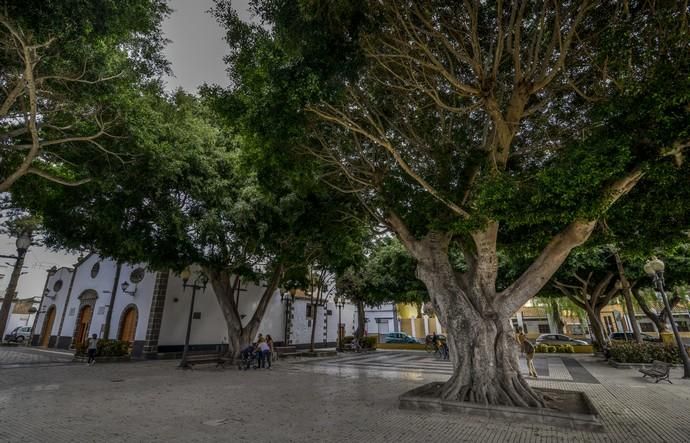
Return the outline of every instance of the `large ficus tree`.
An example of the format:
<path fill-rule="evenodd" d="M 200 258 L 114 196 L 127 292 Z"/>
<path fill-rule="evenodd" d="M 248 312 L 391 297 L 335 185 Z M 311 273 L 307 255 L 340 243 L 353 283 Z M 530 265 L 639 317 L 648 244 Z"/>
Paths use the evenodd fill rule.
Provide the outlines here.
<path fill-rule="evenodd" d="M 440 393 L 444 398 L 493 404 L 541 407 L 544 403 L 521 376 L 509 318 L 548 282 L 572 250 L 587 240 L 602 215 L 624 197 L 653 169 L 663 162 L 682 162 L 683 149 L 688 146 L 688 12 L 684 3 L 553 1 L 523 2 L 363 1 L 350 8 L 343 2 L 277 2 L 257 1 L 256 13 L 269 25 L 230 35 L 235 86 L 267 109 L 284 97 L 282 112 L 294 111 L 312 137 L 303 146 L 333 171 L 323 176 L 324 183 L 357 196 L 370 213 L 393 231 L 417 261 L 417 275 L 426 285 L 437 313 L 448 331 L 454 372 Z M 501 285 L 500 249 L 522 244 L 540 248 L 534 259 L 511 280 Z M 449 255 L 460 250 L 463 267 L 453 266 Z"/>
<path fill-rule="evenodd" d="M 0 5 L 0 192 L 8 191 L 22 176 L 33 175 L 72 187 L 91 180 L 94 171 L 90 166 L 92 160 L 105 157 L 114 162 L 123 162 L 130 155 L 118 142 L 129 135 L 121 119 L 123 110 L 120 96 L 136 92 L 167 69 L 167 64 L 160 53 L 164 42 L 160 26 L 169 11 L 164 0 L 103 0 L 86 2 L 79 0 L 1 0 Z"/>

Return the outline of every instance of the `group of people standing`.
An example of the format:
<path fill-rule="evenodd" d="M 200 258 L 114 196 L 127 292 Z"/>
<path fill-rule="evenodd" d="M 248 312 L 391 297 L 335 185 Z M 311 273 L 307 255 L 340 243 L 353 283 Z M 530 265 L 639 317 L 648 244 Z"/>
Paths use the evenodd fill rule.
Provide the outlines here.
<path fill-rule="evenodd" d="M 268 333 L 265 337 L 260 332 L 256 343 L 247 346 L 242 352 L 244 358 L 254 357 L 256 361 L 256 365 L 255 368 L 265 368 L 270 369 L 273 358 L 274 348 L 274 343 L 272 337 Z"/>

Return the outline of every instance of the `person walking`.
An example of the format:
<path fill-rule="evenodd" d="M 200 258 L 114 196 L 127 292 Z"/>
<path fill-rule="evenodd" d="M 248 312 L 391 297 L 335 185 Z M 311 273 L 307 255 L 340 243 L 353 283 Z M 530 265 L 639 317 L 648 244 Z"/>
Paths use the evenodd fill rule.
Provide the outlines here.
<path fill-rule="evenodd" d="M 98 339 L 97 338 L 97 334 L 93 334 L 91 338 L 88 339 L 88 343 L 87 348 L 88 359 L 87 364 L 92 367 L 96 362 L 95 355 L 96 357 Z"/>
<path fill-rule="evenodd" d="M 534 366 L 533 359 L 534 361 L 535 348 L 527 338 L 521 327 L 518 329 L 518 333 L 516 339 L 520 347 L 522 353 L 524 353 L 527 364 L 529 375 L 535 378 L 538 377 L 536 369 Z"/>

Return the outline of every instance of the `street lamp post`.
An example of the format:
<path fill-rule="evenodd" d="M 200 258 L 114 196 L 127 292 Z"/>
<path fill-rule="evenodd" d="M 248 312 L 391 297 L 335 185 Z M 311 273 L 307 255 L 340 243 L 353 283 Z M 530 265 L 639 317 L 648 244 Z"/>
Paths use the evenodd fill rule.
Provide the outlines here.
<path fill-rule="evenodd" d="M 295 300 L 296 288 L 290 288 L 287 293 L 281 292 L 281 301 L 285 301 L 285 310 L 284 333 L 284 346 L 289 346 L 289 336 L 291 332 L 290 309 Z"/>
<path fill-rule="evenodd" d="M 652 278 L 657 290 L 661 295 L 671 326 L 676 342 L 679 348 L 679 352 L 684 365 L 684 379 L 690 379 L 690 360 L 687 351 L 683 342 L 672 314 L 672 310 L 664 289 L 664 281 L 663 276 L 665 265 L 662 261 L 657 258 L 653 258 L 644 265 L 645 272 Z"/>
<path fill-rule="evenodd" d="M 10 280 L 8 284 L 0 311 L 0 342 L 4 336 L 4 332 L 8 320 L 12 302 L 15 296 L 19 278 L 21 274 L 26 253 L 31 244 L 31 232 L 24 232 L 17 238 L 16 242 L 17 256 L 4 256 L 7 258 L 12 258 L 16 259 L 11 276 Z"/>
<path fill-rule="evenodd" d="M 191 329 L 192 322 L 193 318 L 195 298 L 196 292 L 198 289 L 205 290 L 208 282 L 208 279 L 205 274 L 199 273 L 194 283 L 188 283 L 191 276 L 191 272 L 188 267 L 179 274 L 183 281 L 183 289 L 190 288 L 192 289 L 192 295 L 190 308 L 187 327 L 185 341 L 182 358 L 178 367 L 184 369 L 189 369 L 190 367 L 187 361 Z"/>
<path fill-rule="evenodd" d="M 336 295 L 334 299 L 335 304 L 338 309 L 338 344 L 337 348 L 338 352 L 343 352 L 342 343 L 343 339 L 342 334 L 342 308 L 344 307 L 345 301 L 344 297 Z"/>

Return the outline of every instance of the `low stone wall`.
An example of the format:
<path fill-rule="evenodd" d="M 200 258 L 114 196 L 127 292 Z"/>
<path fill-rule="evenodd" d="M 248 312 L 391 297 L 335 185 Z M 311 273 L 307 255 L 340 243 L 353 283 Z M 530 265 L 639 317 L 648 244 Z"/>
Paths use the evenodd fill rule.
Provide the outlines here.
<path fill-rule="evenodd" d="M 492 406 L 483 404 L 448 400 L 444 400 L 437 396 L 441 382 L 434 382 L 416 388 L 401 395 L 399 399 L 399 408 L 422 411 L 441 411 L 449 413 L 481 416 L 507 420 L 564 427 L 576 430 L 599 431 L 604 431 L 604 427 L 594 406 L 586 394 L 582 392 L 569 391 L 541 388 L 533 388 L 543 394 L 574 396 L 578 397 L 578 401 L 583 407 L 584 411 L 578 410 L 570 411 L 545 408 L 530 408 L 507 406 Z"/>

